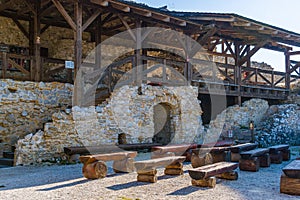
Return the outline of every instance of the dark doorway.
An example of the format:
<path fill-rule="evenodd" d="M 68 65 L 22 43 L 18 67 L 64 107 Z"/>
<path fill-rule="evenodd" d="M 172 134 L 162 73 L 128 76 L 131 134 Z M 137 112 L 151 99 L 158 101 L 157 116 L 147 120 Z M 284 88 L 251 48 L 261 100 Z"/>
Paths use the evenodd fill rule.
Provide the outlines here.
<path fill-rule="evenodd" d="M 171 143 L 172 131 L 171 124 L 172 126 L 171 119 L 171 108 L 168 104 L 164 103 L 161 103 L 154 106 L 154 113 L 153 117 L 154 119 L 154 124 L 155 134 L 153 138 L 153 143 L 160 143 L 164 145 Z"/>

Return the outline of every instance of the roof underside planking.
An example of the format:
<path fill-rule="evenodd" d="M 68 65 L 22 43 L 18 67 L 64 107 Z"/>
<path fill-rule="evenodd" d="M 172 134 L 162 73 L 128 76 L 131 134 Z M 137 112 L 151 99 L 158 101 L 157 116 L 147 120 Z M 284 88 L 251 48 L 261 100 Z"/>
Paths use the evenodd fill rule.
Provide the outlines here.
<path fill-rule="evenodd" d="M 120 32 L 125 31 L 129 28 L 135 28 L 136 19 L 140 19 L 147 23 L 147 26 L 155 26 L 171 28 L 189 35 L 203 35 L 213 28 L 215 29 L 213 36 L 219 37 L 241 42 L 241 44 L 250 45 L 256 45 L 263 41 L 270 41 L 262 47 L 264 48 L 284 52 L 292 50 L 292 46 L 300 47 L 300 34 L 296 33 L 263 23 L 234 14 L 210 13 L 177 12 L 173 11 L 169 11 L 165 9 L 153 8 L 146 5 L 127 1 L 115 0 L 86 0 L 82 2 L 83 4 L 83 31 L 94 33 L 94 26 L 90 26 L 95 18 L 101 13 L 103 26 L 102 34 L 108 37 Z M 40 16 L 41 22 L 45 27 L 50 26 L 54 26 L 70 28 L 75 28 L 74 17 L 74 7 L 73 0 L 41 0 L 41 5 Z M 0 6 L 0 15 L 11 18 L 15 21 L 20 20 L 30 21 L 35 10 L 34 5 L 35 0 L 2 0 Z M 57 9 L 60 5 L 71 18 L 62 15 Z M 127 22 L 128 27 L 124 26 L 118 15 L 122 15 L 123 19 Z"/>

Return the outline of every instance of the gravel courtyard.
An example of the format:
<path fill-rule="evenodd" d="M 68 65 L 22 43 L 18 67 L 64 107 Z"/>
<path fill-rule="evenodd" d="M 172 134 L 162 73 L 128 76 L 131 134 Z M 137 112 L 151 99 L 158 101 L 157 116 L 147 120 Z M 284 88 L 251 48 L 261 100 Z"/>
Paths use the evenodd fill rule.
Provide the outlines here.
<path fill-rule="evenodd" d="M 129 200 L 132 199 L 149 199 L 153 200 L 160 199 L 180 199 L 227 200 L 240 199 L 238 200 L 276 199 L 280 200 L 285 199 L 300 199 L 300 197 L 282 194 L 279 193 L 281 169 L 290 162 L 284 162 L 281 164 L 273 164 L 268 168 L 262 168 L 257 172 L 238 171 L 240 178 L 236 181 L 219 180 L 215 188 L 203 188 L 191 186 L 191 180 L 186 170 L 191 168 L 190 163 L 185 163 L 184 169 L 185 171 L 184 175 L 174 177 L 163 175 L 163 169 L 158 170 L 159 177 L 158 182 L 153 184 L 136 182 L 136 173 L 124 174 L 113 174 L 111 167 L 109 168 L 108 177 L 96 180 L 88 180 L 82 177 L 81 168 L 83 164 L 67 165 L 41 166 L 36 166 L 5 168 L 0 168 L 0 199 L 6 200 L 20 199 L 24 200 L 31 199 L 97 199 Z M 142 159 L 150 155 L 140 154 L 137 159 Z M 111 166 L 111 161 L 107 165 Z"/>

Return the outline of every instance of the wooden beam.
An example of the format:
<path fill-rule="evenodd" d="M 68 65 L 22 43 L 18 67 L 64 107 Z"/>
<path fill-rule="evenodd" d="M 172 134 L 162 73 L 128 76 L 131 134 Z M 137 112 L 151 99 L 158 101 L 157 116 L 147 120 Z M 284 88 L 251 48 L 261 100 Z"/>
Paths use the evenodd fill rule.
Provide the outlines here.
<path fill-rule="evenodd" d="M 35 9 L 31 2 L 29 0 L 25 0 L 23 1 L 27 7 L 33 14 L 37 14 Z"/>
<path fill-rule="evenodd" d="M 128 6 L 124 5 L 120 3 L 114 2 L 110 2 L 112 7 L 118 10 L 125 12 L 128 12 L 126 13 L 130 12 L 131 8 Z"/>
<path fill-rule="evenodd" d="M 242 66 L 246 61 L 247 63 L 247 60 L 251 58 L 258 50 L 266 44 L 270 42 L 268 41 L 263 41 L 258 44 L 251 50 L 247 53 L 247 55 L 240 59 L 239 63 L 237 64 L 240 66 Z"/>
<path fill-rule="evenodd" d="M 84 24 L 82 28 L 84 32 L 88 26 L 92 23 L 93 23 L 96 18 L 101 14 L 101 10 L 99 8 Z"/>
<path fill-rule="evenodd" d="M 14 0 L 11 0 L 5 3 L 1 3 L 0 6 L 0 12 L 6 9 L 11 7 L 11 6 L 14 2 Z"/>
<path fill-rule="evenodd" d="M 100 5 L 104 7 L 107 7 L 109 4 L 109 2 L 105 0 L 90 0 L 91 2 L 92 3 Z"/>
<path fill-rule="evenodd" d="M 77 73 L 82 62 L 82 35 L 83 31 L 82 26 L 82 17 L 83 12 L 82 8 L 82 4 L 83 3 L 75 1 L 77 2 L 74 2 L 74 15 L 76 20 L 75 29 L 75 71 L 74 69 L 75 77 Z"/>
<path fill-rule="evenodd" d="M 39 17 L 44 17 L 45 16 L 56 8 L 55 6 L 51 1 L 51 0 L 50 1 L 46 6 L 42 8 L 39 15 L 41 16 Z"/>
<path fill-rule="evenodd" d="M 51 25 L 48 24 L 44 25 L 45 26 L 41 29 L 40 33 L 41 32 L 42 35 L 50 26 Z"/>
<path fill-rule="evenodd" d="M 165 22 L 170 22 L 170 17 L 169 16 L 156 13 L 152 13 L 152 17 L 155 19 Z"/>
<path fill-rule="evenodd" d="M 120 19 L 123 24 L 127 29 L 129 33 L 133 39 L 135 41 L 136 41 L 136 37 L 134 33 L 132 31 L 130 27 L 126 21 L 124 20 L 122 15 L 118 14 L 119 19 Z"/>
<path fill-rule="evenodd" d="M 148 10 L 140 9 L 132 8 L 131 11 L 136 14 L 141 15 L 145 17 L 152 17 L 152 12 L 151 12 Z"/>
<path fill-rule="evenodd" d="M 76 30 L 76 26 L 73 20 L 67 12 L 61 3 L 57 0 L 52 0 L 53 3 L 64 18 L 73 30 Z"/>
<path fill-rule="evenodd" d="M 106 16 L 105 16 L 101 23 L 103 24 L 101 25 L 103 25 L 111 19 L 111 17 L 115 14 L 112 13 L 110 13 Z M 118 18 L 117 15 L 116 18 Z"/>
<path fill-rule="evenodd" d="M 40 13 L 41 5 L 41 1 L 35 1 L 35 9 L 33 22 L 34 28 L 33 26 L 34 31 L 33 35 L 34 51 L 34 62 L 35 72 L 34 77 L 35 81 L 41 81 L 41 80 L 43 76 L 42 72 L 40 47 L 41 47 L 40 40 L 41 23 L 39 13 Z"/>
<path fill-rule="evenodd" d="M 29 33 L 24 27 L 16 18 L 12 18 L 12 19 L 17 26 L 24 35 L 25 35 L 27 39 L 31 39 L 29 37 Z"/>

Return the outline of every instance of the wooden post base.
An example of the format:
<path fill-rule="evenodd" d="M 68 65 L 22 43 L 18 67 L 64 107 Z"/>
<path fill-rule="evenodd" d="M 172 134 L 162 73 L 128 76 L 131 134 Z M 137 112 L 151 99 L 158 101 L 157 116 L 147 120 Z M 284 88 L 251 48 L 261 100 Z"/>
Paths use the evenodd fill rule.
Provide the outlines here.
<path fill-rule="evenodd" d="M 138 172 L 137 181 L 140 182 L 148 182 L 153 183 L 157 182 L 157 170 L 155 169 L 146 169 L 144 170 L 138 171 L 137 174 Z"/>
<path fill-rule="evenodd" d="M 92 179 L 97 179 L 106 177 L 107 173 L 107 167 L 105 163 L 106 162 L 100 161 L 96 161 L 96 162 L 85 164 L 84 165 L 82 169 L 82 172 L 85 178 Z"/>
<path fill-rule="evenodd" d="M 238 172 L 234 171 L 230 172 L 226 172 L 215 176 L 217 177 L 217 178 L 229 180 L 237 180 L 238 178 Z"/>
<path fill-rule="evenodd" d="M 182 175 L 183 173 L 183 164 L 181 163 L 176 163 L 166 166 L 165 171 L 164 169 L 164 174 L 167 175 Z"/>
<path fill-rule="evenodd" d="M 280 151 L 278 151 L 278 152 L 270 154 L 271 163 L 277 164 L 281 164 L 283 160 L 282 152 Z"/>
<path fill-rule="evenodd" d="M 259 157 L 260 167 L 270 167 L 271 163 L 271 161 L 269 153 L 266 154 Z"/>
<path fill-rule="evenodd" d="M 214 163 L 213 162 L 213 158 L 211 154 L 209 153 L 204 154 L 206 155 L 197 155 L 193 153 L 191 159 L 191 164 L 193 168 L 195 168 L 210 164 Z"/>
<path fill-rule="evenodd" d="M 293 195 L 300 195 L 300 179 L 292 178 L 287 177 L 285 174 L 282 174 L 280 181 L 280 192 L 283 193 Z"/>
<path fill-rule="evenodd" d="M 240 162 L 238 161 L 242 158 L 241 157 L 240 153 L 235 153 L 231 152 L 231 162 Z"/>
<path fill-rule="evenodd" d="M 191 182 L 193 186 L 204 187 L 209 187 L 214 188 L 216 184 L 216 177 L 210 177 L 205 179 L 199 180 L 192 179 Z"/>
<path fill-rule="evenodd" d="M 290 149 L 286 149 L 288 150 L 283 150 L 282 153 L 282 157 L 283 161 L 289 161 L 290 159 Z"/>
<path fill-rule="evenodd" d="M 239 162 L 239 166 L 240 170 L 248 171 L 257 172 L 259 170 L 260 164 L 259 158 L 255 157 L 248 159 L 241 159 Z"/>
<path fill-rule="evenodd" d="M 126 173 L 133 172 L 134 170 L 134 163 L 133 165 L 134 159 L 132 158 L 126 158 L 128 159 L 114 161 L 113 164 L 113 169 L 115 173 Z"/>
<path fill-rule="evenodd" d="M 211 153 L 213 159 L 213 163 L 222 162 L 226 161 L 226 152 L 224 151 L 222 152 L 215 152 Z"/>

